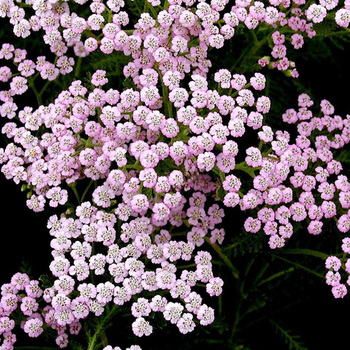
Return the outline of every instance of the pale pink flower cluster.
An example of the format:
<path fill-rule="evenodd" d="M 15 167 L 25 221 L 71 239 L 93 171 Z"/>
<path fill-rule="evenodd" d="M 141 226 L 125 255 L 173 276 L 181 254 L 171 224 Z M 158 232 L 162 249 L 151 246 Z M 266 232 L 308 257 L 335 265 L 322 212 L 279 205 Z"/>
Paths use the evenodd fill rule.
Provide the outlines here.
<path fill-rule="evenodd" d="M 39 336 L 45 324 L 57 331 L 56 344 L 62 348 L 68 345 L 68 334 L 78 334 L 86 317 L 103 315 L 110 306 L 128 308 L 134 318 L 131 327 L 136 336 L 149 336 L 152 332 L 152 314 L 159 312 L 183 334 L 193 331 L 197 323 L 205 327 L 214 321 L 214 309 L 203 301 L 204 294 L 218 297 L 222 292 L 224 280 L 214 275 L 212 257 L 205 245 L 223 244 L 225 233 L 223 228 L 224 206 L 248 212 L 243 228 L 249 233 L 264 232 L 272 249 L 282 247 L 293 232 L 293 222 L 306 221 L 309 234 L 318 235 L 322 232 L 323 219 L 339 218 L 337 225 L 342 233 L 350 230 L 350 186 L 340 163 L 333 158 L 333 151 L 344 147 L 350 140 L 350 119 L 334 115 L 334 107 L 326 100 L 321 101 L 321 114 L 311 111 L 313 102 L 307 94 L 299 95 L 298 110 L 290 109 L 281 116 L 285 123 L 298 125 L 295 141 L 287 131 L 273 129 L 265 123 L 272 102 L 264 93 L 267 80 L 262 70 L 243 75 L 224 68 L 212 73 L 209 49 L 222 48 L 226 40 L 233 39 L 237 28 L 254 31 L 260 24 L 270 28 L 271 56 L 259 59 L 260 67 L 276 68 L 293 77 L 299 76 L 294 64 L 287 57 L 288 41 L 296 49 L 302 48 L 305 37 L 312 38 L 315 34 L 311 24 L 321 22 L 337 5 L 336 0 L 314 4 L 303 10 L 304 1 L 289 2 L 272 0 L 268 3 L 238 0 L 230 7 L 227 1 L 169 1 L 162 7 L 157 0 L 146 4 L 151 11 L 142 13 L 132 24 L 123 0 L 92 1 L 84 18 L 71 10 L 69 2 L 29 0 L 24 7 L 9 0 L 0 0 L 0 16 L 9 18 L 16 36 L 25 38 L 33 32 L 43 31 L 43 41 L 56 56 L 53 64 L 43 55 L 31 61 L 27 52 L 9 43 L 1 45 L 0 59 L 7 61 L 0 69 L 0 81 L 8 87 L 0 92 L 0 115 L 8 120 L 1 129 L 10 142 L 0 153 L 1 172 L 28 191 L 28 207 L 37 212 L 63 205 L 67 210 L 59 216 L 51 216 L 48 223 L 53 259 L 50 266 L 53 278 L 52 286 L 42 291 L 44 310 L 40 315 L 36 299 L 42 295 L 19 297 L 14 281 L 20 277 L 30 286 L 27 276 L 15 275 L 10 286 L 3 287 L 0 312 L 0 327 L 4 349 L 12 349 L 15 339 L 13 335 L 14 321 L 8 317 L 18 306 L 28 318 L 22 329 L 31 337 Z M 127 56 L 128 62 L 123 68 L 123 76 L 131 81 L 128 87 L 118 87 L 109 72 L 103 69 L 92 70 L 90 80 L 80 78 L 84 57 L 100 52 L 110 59 Z M 40 103 L 42 93 L 35 92 L 39 106 L 19 107 L 18 97 L 37 84 L 38 76 L 47 84 L 60 79 L 62 74 L 70 78 L 69 84 L 47 103 Z M 349 4 L 347 0 L 335 17 L 339 26 L 346 26 Z M 240 146 L 240 138 L 254 134 L 248 147 Z M 86 0 L 78 0 L 75 5 L 87 6 Z M 286 27 L 293 34 L 282 34 Z M 201 293 L 197 283 L 205 286 Z M 212 76 L 216 87 L 209 84 Z M 192 261 L 193 270 L 186 267 Z"/>
<path fill-rule="evenodd" d="M 262 229 L 269 237 L 270 248 L 283 247 L 286 241 L 293 233 L 294 222 L 304 222 L 309 233 L 313 235 L 319 235 L 322 231 L 324 219 L 337 218 L 337 228 L 344 233 L 350 231 L 350 220 L 348 211 L 350 207 L 350 185 L 346 176 L 342 174 L 342 164 L 333 158 L 334 151 L 343 147 L 349 143 L 350 137 L 349 115 L 345 120 L 338 115 L 334 115 L 334 107 L 326 100 L 321 101 L 321 114 L 315 114 L 312 110 L 313 102 L 307 94 L 300 94 L 298 101 L 299 109 L 288 109 L 282 116 L 284 122 L 297 125 L 297 134 L 293 143 L 288 132 L 276 131 L 274 134 L 266 127 L 258 134 L 265 143 L 267 131 L 270 145 L 268 156 L 263 157 L 261 152 L 258 148 L 245 150 L 248 155 L 246 162 L 254 158 L 257 171 L 253 179 L 253 187 L 243 195 L 240 204 L 242 210 L 256 209 L 256 217 L 249 216 L 245 222 L 245 231 L 250 232 L 257 232 Z M 315 141 L 309 140 L 312 135 Z"/>

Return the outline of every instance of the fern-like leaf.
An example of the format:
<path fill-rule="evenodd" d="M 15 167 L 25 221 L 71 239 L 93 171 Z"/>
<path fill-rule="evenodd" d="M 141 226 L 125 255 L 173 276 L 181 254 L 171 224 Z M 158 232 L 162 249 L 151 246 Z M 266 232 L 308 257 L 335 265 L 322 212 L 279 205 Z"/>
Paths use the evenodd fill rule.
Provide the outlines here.
<path fill-rule="evenodd" d="M 300 336 L 298 335 L 293 334 L 290 330 L 285 329 L 281 324 L 276 322 L 271 319 L 269 319 L 270 324 L 275 328 L 276 334 L 280 335 L 282 339 L 288 347 L 288 350 L 307 350 L 307 349 L 302 343 L 300 340 Z"/>

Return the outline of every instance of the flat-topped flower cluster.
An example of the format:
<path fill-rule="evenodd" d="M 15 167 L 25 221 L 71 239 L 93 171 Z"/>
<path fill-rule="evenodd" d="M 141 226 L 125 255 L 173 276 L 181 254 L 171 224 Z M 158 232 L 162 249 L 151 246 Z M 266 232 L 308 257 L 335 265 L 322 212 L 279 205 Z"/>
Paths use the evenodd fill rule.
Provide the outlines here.
<path fill-rule="evenodd" d="M 144 9 L 138 18 L 122 9 L 128 5 L 121 0 L 85 2 L 31 1 L 14 3 L 10 0 L 0 0 L 0 16 L 9 18 L 15 36 L 24 38 L 39 32 L 51 55 L 30 58 L 30 53 L 9 43 L 1 45 L 0 57 L 5 63 L 0 69 L 0 80 L 4 87 L 0 93 L 0 115 L 9 119 L 1 128 L 10 143 L 0 151 L 1 172 L 28 192 L 27 206 L 37 213 L 47 208 L 65 207 L 61 215 L 52 215 L 48 222 L 52 253 L 52 287 L 44 288 L 20 272 L 1 288 L 0 320 L 3 349 L 12 349 L 16 339 L 13 332 L 16 313 L 26 316 L 21 326 L 30 337 L 38 337 L 47 326 L 57 331 L 56 344 L 62 348 L 68 345 L 68 334 L 78 334 L 82 328 L 82 322 L 89 317 L 111 317 L 129 309 L 134 319 L 132 329 L 136 336 L 151 335 L 152 329 L 151 314 L 160 313 L 183 334 L 190 332 L 198 325 L 206 326 L 214 322 L 214 310 L 206 300 L 223 292 L 223 279 L 215 275 L 209 245 L 219 250 L 226 234 L 223 225 L 224 207 L 236 207 L 247 214 L 243 229 L 249 234 L 263 231 L 269 238 L 268 244 L 273 249 L 283 247 L 293 233 L 293 223 L 305 221 L 309 234 L 320 235 L 324 219 L 337 218 L 337 228 L 346 234 L 350 229 L 350 184 L 334 154 L 350 141 L 350 119 L 337 116 L 332 105 L 328 100 L 321 101 L 321 111 L 315 113 L 310 95 L 300 93 L 297 109 L 287 109 L 281 119 L 288 124 L 296 124 L 296 137 L 286 130 L 273 130 L 265 121 L 271 107 L 271 100 L 264 92 L 267 79 L 263 67 L 275 68 L 294 78 L 299 77 L 294 62 L 288 59 L 287 50 L 302 48 L 305 39 L 317 35 L 312 24 L 323 22 L 329 10 L 335 12 L 335 21 L 341 27 L 348 27 L 350 20 L 350 2 L 345 0 L 343 8 L 337 1 L 325 1 L 305 7 L 305 1 L 237 1 L 231 7 L 226 0 L 200 1 L 144 1 Z M 267 35 L 260 40 L 254 35 L 257 47 L 269 42 L 271 54 L 259 59 L 256 71 L 246 75 L 223 68 L 211 73 L 210 49 L 219 49 L 239 31 L 253 31 L 260 26 L 267 30 Z M 83 76 L 82 62 L 95 54 L 104 55 L 110 59 L 129 58 L 121 71 L 131 85 L 124 88 L 107 69 L 91 69 L 88 76 Z M 70 82 L 45 102 L 45 89 L 64 76 Z M 334 274 L 327 273 L 335 297 L 344 297 L 347 289 Z M 31 89 L 38 105 L 23 105 L 20 96 Z M 349 238 L 345 238 L 343 251 L 349 254 Z M 248 147 L 241 141 L 248 133 L 250 141 Z M 338 262 L 326 264 L 338 272 Z M 233 276 L 239 275 L 232 264 Z"/>

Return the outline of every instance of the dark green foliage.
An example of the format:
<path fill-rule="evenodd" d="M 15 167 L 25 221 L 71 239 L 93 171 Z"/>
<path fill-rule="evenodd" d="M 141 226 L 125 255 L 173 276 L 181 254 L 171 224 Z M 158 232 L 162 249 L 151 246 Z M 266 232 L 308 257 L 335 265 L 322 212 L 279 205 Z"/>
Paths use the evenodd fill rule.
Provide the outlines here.
<path fill-rule="evenodd" d="M 286 345 L 288 350 L 307 350 L 307 348 L 303 346 L 302 342 L 300 342 L 300 336 L 294 334 L 289 330 L 284 328 L 281 324 L 270 319 L 269 321 L 271 324 L 275 329 L 277 335 L 281 336 L 281 337 Z"/>

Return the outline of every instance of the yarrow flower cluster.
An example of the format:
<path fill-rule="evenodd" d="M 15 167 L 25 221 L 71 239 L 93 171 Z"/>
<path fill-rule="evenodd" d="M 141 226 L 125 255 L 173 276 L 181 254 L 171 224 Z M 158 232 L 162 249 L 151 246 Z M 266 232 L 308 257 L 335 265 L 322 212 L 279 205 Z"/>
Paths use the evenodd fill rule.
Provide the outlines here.
<path fill-rule="evenodd" d="M 332 153 L 348 144 L 350 139 L 350 119 L 335 115 L 334 108 L 328 100 L 321 101 L 321 111 L 315 113 L 312 100 L 305 92 L 298 97 L 298 109 L 289 109 L 281 116 L 284 123 L 296 125 L 296 137 L 283 130 L 273 130 L 266 122 L 272 102 L 264 92 L 267 80 L 263 67 L 275 68 L 296 79 L 298 73 L 294 63 L 286 57 L 289 49 L 302 49 L 304 39 L 317 35 L 312 25 L 323 21 L 328 12 L 337 9 L 338 1 L 324 1 L 304 8 L 305 1 L 237 1 L 233 7 L 226 1 L 164 1 L 144 1 L 146 10 L 136 19 L 123 10 L 125 1 L 91 2 L 83 15 L 73 12 L 70 6 L 80 8 L 88 2 L 29 1 L 25 3 L 0 0 L 0 16 L 9 18 L 15 36 L 23 39 L 42 30 L 44 42 L 55 57 L 53 62 L 46 56 L 31 57 L 29 52 L 6 42 L 0 48 L 0 81 L 5 88 L 0 92 L 0 115 L 8 119 L 1 128 L 10 143 L 0 151 L 1 171 L 7 179 L 11 179 L 28 193 L 27 206 L 35 212 L 50 208 L 65 208 L 61 215 L 50 215 L 47 226 L 50 234 L 52 286 L 41 289 L 39 282 L 19 273 L 1 288 L 0 329 L 3 349 L 13 349 L 14 341 L 15 314 L 20 311 L 26 319 L 20 324 L 29 337 L 38 337 L 46 326 L 57 331 L 56 342 L 60 348 L 67 347 L 70 337 L 81 332 L 83 321 L 90 317 L 110 317 L 121 308 L 130 310 L 133 320 L 130 327 L 137 337 L 148 336 L 153 332 L 152 319 L 157 312 L 183 334 L 214 323 L 215 311 L 205 300 L 221 295 L 225 283 L 216 273 L 208 246 L 218 250 L 226 237 L 223 222 L 226 208 L 239 208 L 246 216 L 243 229 L 248 233 L 265 232 L 271 249 L 281 248 L 292 235 L 295 222 L 305 222 L 311 235 L 321 235 L 324 219 L 337 218 L 338 230 L 346 234 L 350 229 L 350 183 Z M 271 55 L 259 58 L 257 72 L 242 74 L 222 68 L 212 74 L 209 50 L 222 48 L 238 29 L 253 31 L 260 26 L 268 26 Z M 83 61 L 100 54 L 112 60 L 124 57 L 123 78 L 128 83 L 123 87 L 113 80 L 113 72 L 101 68 L 92 70 L 87 77 L 81 78 Z M 336 298 L 344 296 L 347 288 L 339 280 L 340 259 L 326 262 L 328 281 Z M 70 81 L 47 104 L 42 99 L 46 87 L 63 76 Z M 344 7 L 336 10 L 335 21 L 340 27 L 349 27 L 350 3 L 345 1 Z M 20 96 L 33 89 L 39 106 L 21 106 Z M 254 136 L 249 147 L 240 146 L 240 140 L 248 134 Z M 345 237 L 342 251 L 349 254 L 350 244 Z M 120 349 L 106 344 L 104 350 Z M 38 80 L 42 82 L 42 90 L 37 90 Z M 137 344 L 128 349 L 138 350 Z"/>

